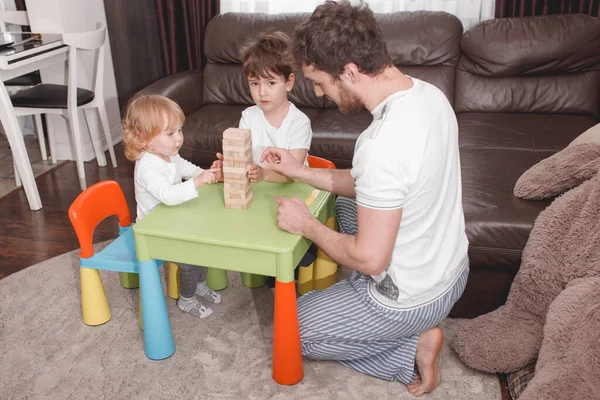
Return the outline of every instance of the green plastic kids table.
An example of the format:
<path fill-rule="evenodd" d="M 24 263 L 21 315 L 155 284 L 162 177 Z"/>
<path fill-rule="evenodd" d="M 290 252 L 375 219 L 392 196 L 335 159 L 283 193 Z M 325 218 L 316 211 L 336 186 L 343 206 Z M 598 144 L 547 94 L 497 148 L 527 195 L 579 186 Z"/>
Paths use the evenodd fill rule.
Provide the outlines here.
<path fill-rule="evenodd" d="M 134 226 L 135 245 L 140 266 L 140 286 L 144 326 L 164 328 L 144 330 L 144 343 L 162 343 L 158 347 L 160 354 L 153 353 L 153 359 L 163 359 L 172 355 L 175 350 L 164 297 L 145 295 L 161 283 L 156 260 L 165 260 L 209 267 L 209 275 L 213 269 L 238 271 L 244 273 L 276 277 L 272 376 L 277 383 L 290 385 L 297 383 L 303 378 L 303 372 L 294 277 L 294 270 L 311 244 L 306 238 L 283 231 L 277 225 L 277 207 L 275 196 L 296 197 L 306 202 L 313 215 L 322 222 L 333 216 L 334 198 L 331 193 L 318 190 L 306 184 L 293 182 L 281 184 L 261 182 L 253 185 L 253 202 L 248 210 L 226 209 L 224 205 L 223 184 L 204 185 L 198 189 L 198 198 L 176 206 L 159 205 Z"/>

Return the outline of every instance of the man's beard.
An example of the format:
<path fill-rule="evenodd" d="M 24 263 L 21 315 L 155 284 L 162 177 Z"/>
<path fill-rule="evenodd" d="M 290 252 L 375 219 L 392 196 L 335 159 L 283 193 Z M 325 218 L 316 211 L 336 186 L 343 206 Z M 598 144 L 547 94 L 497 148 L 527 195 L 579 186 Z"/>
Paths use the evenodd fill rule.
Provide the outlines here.
<path fill-rule="evenodd" d="M 348 89 L 340 82 L 338 82 L 339 92 L 338 90 L 339 98 L 338 107 L 341 112 L 348 114 L 356 112 L 361 110 L 365 107 L 358 95 L 352 92 Z"/>

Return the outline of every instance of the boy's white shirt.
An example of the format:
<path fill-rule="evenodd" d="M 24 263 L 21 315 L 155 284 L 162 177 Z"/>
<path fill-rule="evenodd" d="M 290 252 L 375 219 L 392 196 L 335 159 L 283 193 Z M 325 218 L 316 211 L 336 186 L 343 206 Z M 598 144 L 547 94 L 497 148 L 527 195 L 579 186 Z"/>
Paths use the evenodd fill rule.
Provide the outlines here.
<path fill-rule="evenodd" d="M 251 129 L 253 160 L 254 163 L 260 165 L 260 158 L 265 149 L 270 146 L 291 150 L 298 149 L 309 149 L 311 144 L 312 136 L 311 124 L 310 119 L 293 104 L 290 102 L 290 107 L 279 128 L 273 127 L 267 120 L 262 110 L 256 105 L 248 108 L 242 112 L 242 116 L 239 125 L 239 129 Z"/>
<path fill-rule="evenodd" d="M 177 155 L 170 157 L 170 163 L 151 153 L 145 151 L 140 158 L 136 161 L 134 173 L 135 195 L 137 206 L 137 216 L 136 221 L 138 221 L 150 212 L 153 208 L 162 203 L 170 206 L 180 204 L 197 197 L 197 192 L 192 178 L 201 174 L 204 170 Z M 182 183 L 182 178 L 187 180 Z"/>
<path fill-rule="evenodd" d="M 380 294 L 372 284 L 369 289 L 372 296 L 388 306 L 405 308 L 414 307 L 433 300 L 448 290 L 464 269 L 467 262 L 468 240 L 466 236 L 462 200 L 461 178 L 458 145 L 458 128 L 455 115 L 444 94 L 431 84 L 412 78 L 414 84 L 412 88 L 392 94 L 372 111 L 374 119 L 370 126 L 362 133 L 356 142 L 351 173 L 355 180 L 356 200 L 359 206 L 382 210 L 403 209 L 402 218 L 390 264 L 382 274 L 373 277 L 376 282 L 380 282 L 389 275 L 400 292 L 395 302 Z"/>

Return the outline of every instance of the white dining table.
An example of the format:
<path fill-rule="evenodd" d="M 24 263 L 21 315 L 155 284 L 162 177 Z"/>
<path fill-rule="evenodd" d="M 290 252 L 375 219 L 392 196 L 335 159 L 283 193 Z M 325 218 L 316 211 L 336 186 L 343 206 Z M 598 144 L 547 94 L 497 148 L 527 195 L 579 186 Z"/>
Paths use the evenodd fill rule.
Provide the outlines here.
<path fill-rule="evenodd" d="M 63 43 L 61 34 L 55 34 L 6 33 L 0 35 L 6 43 L 12 40 L 15 44 L 0 47 L 0 119 L 8 140 L 16 167 L 24 188 L 29 205 L 31 210 L 38 210 L 42 208 L 41 200 L 26 148 L 23 139 L 23 135 L 8 93 L 4 81 L 35 71 L 54 64 L 66 61 L 68 57 L 68 46 Z M 33 37 L 37 39 L 20 43 Z"/>

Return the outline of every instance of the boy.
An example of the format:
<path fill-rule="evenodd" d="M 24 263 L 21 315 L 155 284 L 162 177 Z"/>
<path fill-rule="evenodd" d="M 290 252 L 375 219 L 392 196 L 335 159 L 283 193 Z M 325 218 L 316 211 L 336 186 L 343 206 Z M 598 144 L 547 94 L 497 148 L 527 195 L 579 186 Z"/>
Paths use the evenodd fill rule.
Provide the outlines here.
<path fill-rule="evenodd" d="M 312 137 L 312 132 L 309 118 L 287 99 L 288 92 L 292 90 L 295 80 L 293 69 L 294 61 L 289 52 L 291 42 L 289 37 L 283 32 L 261 33 L 258 38 L 250 41 L 243 46 L 240 53 L 244 73 L 246 74 L 252 98 L 256 105 L 250 107 L 243 111 L 239 126 L 243 129 L 250 129 L 252 137 L 253 165 L 247 174 L 252 182 L 266 181 L 271 182 L 287 182 L 287 178 L 272 171 L 263 169 L 260 165 L 260 156 L 267 147 L 277 147 L 289 150 L 294 157 L 301 162 L 305 164 Z M 223 155 L 217 153 L 218 160 L 213 163 L 212 168 L 222 168 Z"/>

